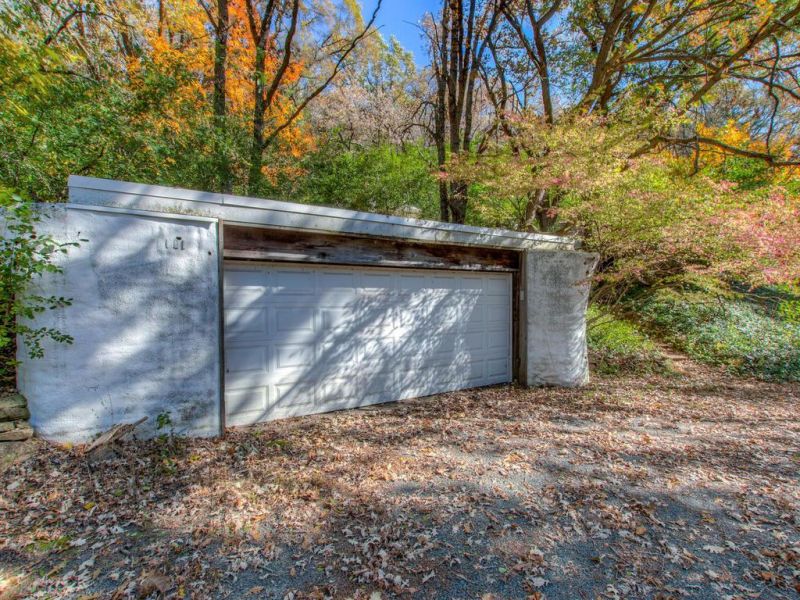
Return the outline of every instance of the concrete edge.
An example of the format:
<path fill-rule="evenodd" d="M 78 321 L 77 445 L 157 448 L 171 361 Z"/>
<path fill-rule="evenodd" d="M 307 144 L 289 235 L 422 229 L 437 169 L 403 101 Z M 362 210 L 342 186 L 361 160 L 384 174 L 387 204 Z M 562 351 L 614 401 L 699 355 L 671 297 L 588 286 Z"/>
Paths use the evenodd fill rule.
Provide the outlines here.
<path fill-rule="evenodd" d="M 196 222 L 216 223 L 220 220 L 215 217 L 210 217 L 170 213 L 144 210 L 129 208 L 123 208 L 108 206 L 100 206 L 85 204 L 68 204 L 64 206 L 69 210 L 80 210 L 84 211 L 123 214 L 141 216 L 143 217 Z"/>
<path fill-rule="evenodd" d="M 115 196 L 120 195 L 193 203 L 198 203 L 197 210 L 209 216 L 215 213 L 221 218 L 232 222 L 240 219 L 227 217 L 225 209 L 246 209 L 268 213 L 282 213 L 285 218 L 302 217 L 308 230 L 356 233 L 358 229 L 364 228 L 364 235 L 415 238 L 408 232 L 419 232 L 423 241 L 436 241 L 429 238 L 438 236 L 460 238 L 465 245 L 527 249 L 551 246 L 561 247 L 566 250 L 574 250 L 576 240 L 559 236 L 518 232 L 509 230 L 444 223 L 335 208 L 221 194 L 191 190 L 71 175 L 69 179 L 70 204 L 92 204 L 90 200 L 83 200 L 77 191 L 99 192 L 109 194 L 103 201 L 109 206 L 116 206 Z M 349 228 L 330 226 L 330 221 L 348 221 Z M 252 224 L 264 224 L 264 219 L 254 219 Z M 392 231 L 397 229 L 407 230 L 403 235 Z M 460 243 L 457 239 L 442 241 L 449 243 Z"/>

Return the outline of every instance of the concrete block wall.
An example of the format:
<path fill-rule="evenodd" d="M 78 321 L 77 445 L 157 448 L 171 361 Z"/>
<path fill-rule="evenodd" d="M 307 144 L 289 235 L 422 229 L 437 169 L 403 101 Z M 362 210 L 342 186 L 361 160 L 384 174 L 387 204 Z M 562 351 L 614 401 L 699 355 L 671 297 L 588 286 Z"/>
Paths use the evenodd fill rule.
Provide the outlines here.
<path fill-rule="evenodd" d="M 220 397 L 217 221 L 210 219 L 151 214 L 127 214 L 119 209 L 55 206 L 45 208 L 49 215 L 38 228 L 62 241 L 88 240 L 58 259 L 65 272 L 48 276 L 39 282 L 42 293 L 73 298 L 72 306 L 44 313 L 37 320 L 37 325 L 56 328 L 74 337 L 73 345 L 46 342 L 44 359 L 29 360 L 23 346 L 19 351 L 18 387 L 28 400 L 32 424 L 40 436 L 59 441 L 84 441 L 113 425 L 149 417 L 137 432 L 153 434 L 158 414 L 168 413 L 178 434 L 208 436 L 220 433 Z"/>
<path fill-rule="evenodd" d="M 586 337 L 586 316 L 590 287 L 589 279 L 597 262 L 597 255 L 576 251 L 530 250 L 524 253 L 521 278 L 522 299 L 520 303 L 520 355 L 521 359 L 520 382 L 529 386 L 553 385 L 571 387 L 583 385 L 589 381 L 589 370 Z"/>

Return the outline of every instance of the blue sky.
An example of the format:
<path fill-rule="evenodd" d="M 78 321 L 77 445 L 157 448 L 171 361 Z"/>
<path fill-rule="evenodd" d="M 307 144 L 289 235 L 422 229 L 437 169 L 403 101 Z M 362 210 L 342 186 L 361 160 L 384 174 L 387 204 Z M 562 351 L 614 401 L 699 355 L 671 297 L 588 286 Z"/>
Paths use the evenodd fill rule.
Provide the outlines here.
<path fill-rule="evenodd" d="M 416 64 L 421 66 L 427 64 L 427 56 L 420 30 L 416 25 L 420 20 L 424 13 L 436 11 L 440 4 L 439 0 L 383 0 L 376 22 L 383 37 L 387 40 L 393 35 L 398 39 L 404 48 L 413 52 Z M 364 19 L 368 19 L 375 7 L 377 0 L 362 0 Z"/>

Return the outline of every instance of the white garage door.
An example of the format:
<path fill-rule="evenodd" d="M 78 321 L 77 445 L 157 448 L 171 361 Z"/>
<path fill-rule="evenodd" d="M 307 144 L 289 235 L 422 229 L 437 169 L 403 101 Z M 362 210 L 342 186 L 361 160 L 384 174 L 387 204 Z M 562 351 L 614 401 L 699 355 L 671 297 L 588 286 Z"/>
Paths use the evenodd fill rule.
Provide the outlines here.
<path fill-rule="evenodd" d="M 225 398 L 228 425 L 243 425 L 276 418 L 328 411 L 511 381 L 511 278 L 510 274 L 350 267 L 225 263 Z"/>

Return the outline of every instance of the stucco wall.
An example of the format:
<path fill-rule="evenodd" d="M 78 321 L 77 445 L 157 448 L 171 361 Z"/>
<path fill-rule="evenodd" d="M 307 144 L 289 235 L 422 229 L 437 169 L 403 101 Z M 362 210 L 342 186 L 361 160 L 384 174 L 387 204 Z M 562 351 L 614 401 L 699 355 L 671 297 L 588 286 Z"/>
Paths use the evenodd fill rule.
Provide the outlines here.
<path fill-rule="evenodd" d="M 45 293 L 74 299 L 71 307 L 43 313 L 36 325 L 54 327 L 75 337 L 72 345 L 46 342 L 44 359 L 28 360 L 23 347 L 19 353 L 18 388 L 28 399 L 32 424 L 41 437 L 62 441 L 83 441 L 117 423 L 150 417 L 141 427 L 142 434 L 153 434 L 157 414 L 169 412 L 176 432 L 188 435 L 216 435 L 219 431 L 219 343 L 217 235 L 215 221 L 194 220 L 62 207 L 47 207 L 50 216 L 38 228 L 63 241 L 89 239 L 59 259 L 65 273 L 48 276 L 38 285 Z"/>
<path fill-rule="evenodd" d="M 586 339 L 586 312 L 590 287 L 588 281 L 596 262 L 596 255 L 574 251 L 533 250 L 525 252 L 522 270 L 522 287 L 524 294 L 521 304 L 520 318 L 521 334 L 520 338 L 522 359 L 520 377 L 522 383 L 530 386 L 553 385 L 573 387 L 588 383 L 589 373 Z"/>

